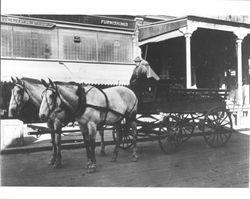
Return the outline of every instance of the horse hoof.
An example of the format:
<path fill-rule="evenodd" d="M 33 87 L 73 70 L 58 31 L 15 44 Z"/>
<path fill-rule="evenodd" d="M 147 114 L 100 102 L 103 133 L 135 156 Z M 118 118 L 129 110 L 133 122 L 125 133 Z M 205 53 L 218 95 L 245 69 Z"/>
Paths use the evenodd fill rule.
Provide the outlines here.
<path fill-rule="evenodd" d="M 87 165 L 86 164 L 84 168 L 86 169 L 89 169 L 90 167 L 90 165 L 88 164 Z"/>
<path fill-rule="evenodd" d="M 53 168 L 57 168 L 55 169 L 60 168 L 62 167 L 62 166 L 61 162 L 56 162 L 53 166 Z"/>
<path fill-rule="evenodd" d="M 137 162 L 138 160 L 138 156 L 133 156 L 132 158 L 132 162 Z"/>
<path fill-rule="evenodd" d="M 102 156 L 106 156 L 106 155 L 105 151 L 101 151 L 100 154 Z"/>
<path fill-rule="evenodd" d="M 49 162 L 47 163 L 50 165 L 54 165 L 56 160 L 54 159 L 56 158 L 51 158 Z"/>
<path fill-rule="evenodd" d="M 90 168 L 92 163 L 90 162 L 92 161 L 88 161 L 84 168 L 87 169 L 89 169 Z"/>
<path fill-rule="evenodd" d="M 117 157 L 112 157 L 110 161 L 111 162 L 116 162 L 117 161 Z"/>
<path fill-rule="evenodd" d="M 96 170 L 96 165 L 94 164 L 90 165 L 89 166 L 87 172 L 88 173 L 94 173 Z"/>
<path fill-rule="evenodd" d="M 96 169 L 94 168 L 88 168 L 87 173 L 92 173 L 96 172 Z"/>

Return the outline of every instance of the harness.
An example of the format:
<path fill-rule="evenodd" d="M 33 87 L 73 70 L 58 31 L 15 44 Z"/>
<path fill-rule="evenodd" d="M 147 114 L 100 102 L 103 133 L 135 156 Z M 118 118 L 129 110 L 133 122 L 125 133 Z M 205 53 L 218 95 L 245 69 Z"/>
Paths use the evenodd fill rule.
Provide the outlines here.
<path fill-rule="evenodd" d="M 29 97 L 30 100 L 31 98 L 27 89 L 23 83 L 23 85 L 18 83 L 17 83 L 13 86 L 16 86 L 22 90 L 20 91 L 22 91 L 20 95 L 21 95 L 21 100 L 19 101 L 23 101 L 24 93 L 26 92 Z M 17 100 L 15 95 L 14 94 L 12 90 L 12 92 L 14 100 L 17 105 L 17 109 L 19 110 L 19 106 L 22 104 L 19 104 Z"/>
<path fill-rule="evenodd" d="M 105 124 L 107 120 L 108 111 L 116 115 L 122 116 L 120 117 L 122 118 L 118 121 L 124 120 L 123 119 L 128 117 L 133 110 L 136 105 L 136 101 L 134 104 L 131 110 L 130 111 L 123 114 L 110 108 L 110 104 L 107 96 L 105 92 L 100 88 L 92 86 L 86 93 L 83 85 L 81 85 L 83 84 L 79 85 L 76 94 L 77 94 L 79 98 L 78 103 L 78 110 L 75 115 L 75 116 L 79 116 L 83 114 L 85 111 L 87 107 L 88 107 L 104 112 L 105 115 L 103 120 L 101 123 L 101 124 Z M 105 98 L 106 106 L 104 107 L 94 105 L 86 103 L 86 96 L 89 91 L 93 89 L 94 88 L 95 88 L 99 90 L 104 96 Z"/>
<path fill-rule="evenodd" d="M 22 83 L 15 83 L 14 86 L 15 88 L 15 86 L 19 88 L 20 88 L 20 94 L 19 94 L 21 98 L 20 101 L 22 103 L 18 103 L 17 97 L 18 96 L 14 95 L 13 90 L 12 91 L 13 99 L 15 102 L 17 106 L 17 118 L 21 120 L 25 123 L 35 122 L 39 121 L 38 113 L 39 111 L 39 106 L 37 106 L 35 102 L 32 98 L 30 90 L 26 87 L 24 82 L 20 82 Z M 29 99 L 25 104 L 23 101 L 25 91 L 29 98 Z M 32 102 L 33 100 L 33 104 Z"/>
<path fill-rule="evenodd" d="M 70 122 L 74 122 L 74 116 L 73 118 L 74 114 L 72 112 L 64 102 L 63 104 L 63 101 L 57 89 L 57 88 L 48 87 L 48 88 L 43 91 L 42 95 L 48 90 L 50 90 L 56 94 L 60 99 L 62 103 L 59 106 L 59 108 L 62 110 L 66 110 L 64 111 L 68 114 L 64 114 L 66 115 L 65 121 L 62 123 L 65 125 Z M 52 108 L 50 108 L 47 98 L 46 97 L 46 102 L 48 105 L 49 111 L 49 115 L 53 112 L 56 106 L 56 103 L 54 104 Z"/>
<path fill-rule="evenodd" d="M 124 114 L 114 110 L 110 108 L 109 104 L 110 104 L 107 96 L 105 92 L 101 89 L 93 86 L 89 89 L 86 91 L 85 92 L 84 84 L 79 84 L 77 89 L 76 94 L 78 97 L 78 102 L 77 111 L 74 113 L 70 110 L 60 96 L 59 92 L 58 92 L 57 88 L 47 88 L 44 92 L 47 90 L 51 90 L 53 92 L 60 98 L 62 103 L 61 103 L 59 107 L 64 110 L 71 114 L 71 116 L 76 117 L 81 116 L 85 112 L 87 107 L 88 107 L 104 112 L 105 115 L 103 120 L 100 125 L 101 125 L 105 124 L 107 120 L 107 116 L 109 112 L 113 113 L 113 114 L 121 116 L 121 118 L 118 122 L 122 121 L 124 118 L 128 118 L 129 114 L 130 115 L 137 103 L 137 100 L 134 104 L 131 110 L 127 112 L 124 113 Z M 106 105 L 105 107 L 93 105 L 94 104 L 88 104 L 86 101 L 86 97 L 87 93 L 91 91 L 93 89 L 97 89 L 103 94 L 105 98 Z M 49 108 L 49 112 L 51 113 L 56 106 L 56 104 L 53 104 L 55 105 L 51 108 Z"/>

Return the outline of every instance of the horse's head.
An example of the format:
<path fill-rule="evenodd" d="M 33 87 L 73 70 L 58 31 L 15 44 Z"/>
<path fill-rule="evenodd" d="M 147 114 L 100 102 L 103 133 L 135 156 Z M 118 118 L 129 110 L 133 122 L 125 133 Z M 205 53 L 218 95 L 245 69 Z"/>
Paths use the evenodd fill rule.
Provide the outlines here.
<path fill-rule="evenodd" d="M 14 86 L 11 92 L 12 92 L 10 101 L 9 106 L 9 117 L 19 116 L 21 110 L 25 103 L 29 101 L 29 95 L 27 92 L 24 82 L 18 78 L 14 79 L 15 78 L 11 77 L 12 81 L 14 84 Z"/>
<path fill-rule="evenodd" d="M 61 111 L 60 108 L 62 101 L 58 92 L 56 85 L 49 79 L 49 83 L 45 82 L 42 78 L 42 83 L 46 88 L 42 95 L 42 102 L 40 106 L 39 112 L 39 116 L 42 122 L 47 121 L 52 113 L 56 111 L 59 112 Z"/>

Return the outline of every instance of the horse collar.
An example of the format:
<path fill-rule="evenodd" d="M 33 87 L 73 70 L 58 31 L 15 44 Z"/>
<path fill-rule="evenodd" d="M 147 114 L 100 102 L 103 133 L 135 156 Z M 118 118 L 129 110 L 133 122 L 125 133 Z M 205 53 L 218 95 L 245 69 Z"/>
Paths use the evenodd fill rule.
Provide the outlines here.
<path fill-rule="evenodd" d="M 78 97 L 78 107 L 76 113 L 74 115 L 77 117 L 81 115 L 85 112 L 86 108 L 86 94 L 94 87 L 92 87 L 86 92 L 85 93 L 85 89 L 83 85 L 81 84 L 79 84 L 77 89 L 76 94 Z"/>

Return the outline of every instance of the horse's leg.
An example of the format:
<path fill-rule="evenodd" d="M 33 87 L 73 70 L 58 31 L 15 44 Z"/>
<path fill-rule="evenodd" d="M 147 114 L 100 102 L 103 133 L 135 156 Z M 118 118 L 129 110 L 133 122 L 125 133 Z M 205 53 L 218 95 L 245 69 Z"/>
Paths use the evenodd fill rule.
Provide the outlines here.
<path fill-rule="evenodd" d="M 85 147 L 86 149 L 87 165 L 86 164 L 85 168 L 88 169 L 90 164 L 91 164 L 91 158 L 90 151 L 89 146 L 90 148 L 89 139 L 89 135 L 88 130 L 87 128 L 80 125 L 80 129 L 82 133 Z"/>
<path fill-rule="evenodd" d="M 101 150 L 100 154 L 103 156 L 105 156 L 106 155 L 105 150 L 104 136 L 104 131 L 101 126 L 101 130 L 100 128 L 99 132 L 101 139 Z"/>
<path fill-rule="evenodd" d="M 91 173 L 96 171 L 96 165 L 95 148 L 95 143 L 97 127 L 95 123 L 91 122 L 89 122 L 88 125 L 89 137 L 90 149 L 91 153 L 90 151 L 91 157 L 91 164 L 88 168 L 88 173 Z"/>
<path fill-rule="evenodd" d="M 56 143 L 57 149 L 56 160 L 53 166 L 53 168 L 60 168 L 62 166 L 61 159 L 61 129 L 58 129 L 56 132 Z"/>
<path fill-rule="evenodd" d="M 114 150 L 113 151 L 113 155 L 111 161 L 114 162 L 118 159 L 117 158 L 119 152 L 120 138 L 121 134 L 120 136 L 120 125 L 122 124 L 118 123 L 120 124 L 115 124 L 114 127 L 116 130 L 117 138 Z"/>
<path fill-rule="evenodd" d="M 132 157 L 132 161 L 134 161 L 134 162 L 138 160 L 137 147 L 137 125 L 135 120 L 130 120 L 129 123 L 130 127 L 131 126 L 133 134 L 133 148 Z"/>
<path fill-rule="evenodd" d="M 51 137 L 52 149 L 52 156 L 49 162 L 50 165 L 54 165 L 54 164 L 56 160 L 57 149 L 55 139 L 55 131 L 54 130 L 50 133 Z"/>
<path fill-rule="evenodd" d="M 49 161 L 49 165 L 54 165 L 54 164 L 56 160 L 57 149 L 56 145 L 55 136 L 55 131 L 53 126 L 52 123 L 48 122 L 47 125 L 52 131 L 51 131 L 50 135 L 51 135 L 52 151 L 52 156 Z"/>

